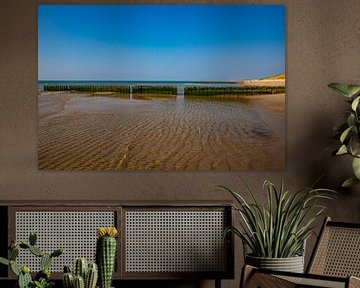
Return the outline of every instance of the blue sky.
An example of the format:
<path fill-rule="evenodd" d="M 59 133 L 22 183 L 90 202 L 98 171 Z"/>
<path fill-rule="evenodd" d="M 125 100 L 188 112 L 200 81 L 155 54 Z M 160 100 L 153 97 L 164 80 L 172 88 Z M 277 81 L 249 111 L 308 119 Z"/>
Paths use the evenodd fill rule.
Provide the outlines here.
<path fill-rule="evenodd" d="M 203 81 L 219 80 L 226 81 L 264 77 L 285 71 L 285 6 L 281 5 L 38 5 L 38 80 L 122 80 Z"/>

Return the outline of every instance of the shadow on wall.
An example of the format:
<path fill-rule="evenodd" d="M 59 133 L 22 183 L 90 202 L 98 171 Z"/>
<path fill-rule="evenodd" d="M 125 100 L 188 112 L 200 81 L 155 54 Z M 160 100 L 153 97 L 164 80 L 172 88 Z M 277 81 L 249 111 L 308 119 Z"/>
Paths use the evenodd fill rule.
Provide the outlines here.
<path fill-rule="evenodd" d="M 346 111 L 346 106 L 339 108 L 337 100 L 334 100 L 333 109 L 324 109 L 320 111 L 313 111 L 308 114 L 315 116 L 307 120 L 308 133 L 304 134 L 301 142 L 297 142 L 295 147 L 292 147 L 292 155 L 297 155 L 297 161 L 292 161 L 299 167 L 294 167 L 297 172 L 298 176 L 292 175 L 291 179 L 295 179 L 299 178 L 299 182 L 303 185 L 311 185 L 317 180 L 316 187 L 327 188 L 332 189 L 338 192 L 333 201 L 329 200 L 325 205 L 330 209 L 325 213 L 336 221 L 359 222 L 360 216 L 360 191 L 360 185 L 354 185 L 349 188 L 342 188 L 341 186 L 344 181 L 353 175 L 351 157 L 347 155 L 343 156 L 333 156 L 333 152 L 339 145 L 339 140 L 334 137 L 335 133 L 332 129 L 335 125 L 345 120 L 344 111 Z M 322 106 L 317 109 L 322 109 Z M 310 143 L 305 145 L 303 143 Z"/>
<path fill-rule="evenodd" d="M 360 196 L 360 184 L 347 189 L 341 187 L 342 182 L 352 176 L 351 157 L 343 156 L 333 156 L 332 153 L 336 148 L 339 142 L 335 139 L 333 139 L 334 133 L 332 129 L 335 125 L 344 120 L 344 116 L 343 112 L 347 109 L 342 106 L 337 104 L 342 102 L 337 100 L 329 96 L 330 101 L 335 100 L 326 107 L 322 106 L 312 107 L 313 110 L 304 115 L 307 119 L 302 124 L 305 129 L 300 129 L 301 137 L 301 141 L 292 144 L 292 147 L 288 147 L 292 154 L 288 153 L 289 158 L 294 157 L 290 163 L 295 166 L 290 169 L 291 176 L 287 175 L 286 179 L 292 181 L 290 189 L 295 191 L 306 185 L 311 185 L 317 180 L 316 187 L 332 189 L 338 192 L 334 199 L 323 202 L 328 209 L 325 213 L 324 217 L 329 216 L 336 221 L 359 222 L 360 216 L 360 198 L 355 195 Z M 307 242 L 305 261 L 307 265 L 317 237 L 311 237 Z M 320 231 L 321 220 L 317 224 Z M 324 90 L 324 93 L 330 94 L 331 92 Z"/>

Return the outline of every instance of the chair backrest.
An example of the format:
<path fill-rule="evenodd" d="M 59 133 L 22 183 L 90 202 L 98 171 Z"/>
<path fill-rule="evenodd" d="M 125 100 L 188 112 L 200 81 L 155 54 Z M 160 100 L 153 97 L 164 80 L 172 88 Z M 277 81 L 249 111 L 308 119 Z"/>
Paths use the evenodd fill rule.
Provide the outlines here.
<path fill-rule="evenodd" d="M 360 224 L 351 223 L 335 222 L 328 218 L 326 218 L 322 228 L 312 256 L 307 269 L 307 273 L 322 275 L 337 276 L 353 276 L 360 277 Z"/>

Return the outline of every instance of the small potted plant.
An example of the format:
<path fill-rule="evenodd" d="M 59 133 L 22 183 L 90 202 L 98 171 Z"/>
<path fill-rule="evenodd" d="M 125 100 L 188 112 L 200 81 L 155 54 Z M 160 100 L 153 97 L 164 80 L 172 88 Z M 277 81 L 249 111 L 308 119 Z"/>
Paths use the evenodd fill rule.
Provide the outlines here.
<path fill-rule="evenodd" d="M 116 249 L 117 243 L 116 239 L 118 232 L 115 227 L 101 227 L 97 229 L 97 236 L 98 236 L 96 248 L 96 263 L 90 262 L 85 258 L 79 258 L 75 260 L 73 271 L 67 266 L 64 267 L 63 280 L 63 288 L 95 288 L 97 283 L 99 288 L 112 288 L 111 284 L 116 260 Z"/>
<path fill-rule="evenodd" d="M 338 156 L 343 155 L 350 155 L 352 158 L 352 168 L 355 175 L 343 182 L 342 187 L 348 187 L 354 184 L 360 183 L 360 109 L 359 105 L 360 99 L 360 85 L 346 85 L 339 83 L 332 83 L 328 85 L 328 86 L 335 91 L 341 95 L 347 98 L 347 101 L 351 106 L 348 112 L 346 112 L 347 116 L 346 122 L 340 124 L 334 127 L 334 131 L 336 131 L 340 144 L 334 152 L 334 155 Z"/>
<path fill-rule="evenodd" d="M 97 236 L 98 236 L 96 248 L 96 261 L 98 266 L 99 272 L 99 288 L 111 288 L 112 276 L 114 271 L 114 267 L 116 258 L 116 249 L 117 243 L 116 239 L 118 232 L 115 227 L 101 227 L 97 229 Z"/>
<path fill-rule="evenodd" d="M 231 232 L 240 237 L 245 248 L 244 253 L 245 263 L 255 267 L 281 271 L 298 272 L 302 273 L 304 266 L 304 248 L 305 242 L 314 232 L 316 219 L 324 213 L 326 207 L 317 203 L 320 199 L 331 199 L 331 196 L 334 191 L 327 189 L 322 189 L 306 188 L 294 193 L 285 190 L 283 184 L 279 189 L 267 179 L 264 183 L 264 188 L 267 194 L 267 202 L 265 206 L 260 204 L 255 197 L 248 185 L 243 181 L 247 193 L 250 197 L 252 201 L 246 201 L 244 197 L 230 189 L 221 185 L 220 187 L 230 193 L 234 198 L 236 202 L 233 206 L 240 216 L 239 227 L 232 226 L 227 228 L 225 232 L 227 233 Z M 246 253 L 248 249 L 251 253 Z"/>
<path fill-rule="evenodd" d="M 49 288 L 54 286 L 54 282 L 50 281 L 50 267 L 53 258 L 62 255 L 64 251 L 63 249 L 58 249 L 50 253 L 46 253 L 41 250 L 36 244 L 37 240 L 37 235 L 34 233 L 30 233 L 29 239 L 29 243 L 21 242 L 17 243 L 13 242 L 10 247 L 8 253 L 8 259 L 0 257 L 0 263 L 5 265 L 10 266 L 11 271 L 18 277 L 18 288 Z M 19 266 L 16 260 L 19 255 L 20 249 L 28 250 L 32 254 L 40 258 L 40 264 L 41 270 L 36 274 L 33 280 L 30 273 L 30 269 L 27 265 Z"/>
<path fill-rule="evenodd" d="M 73 272 L 69 266 L 64 266 L 63 281 L 63 288 L 76 288 L 74 287 L 83 288 L 96 288 L 96 285 L 98 277 L 98 268 L 96 263 L 90 262 L 85 258 L 77 258 L 74 264 Z"/>

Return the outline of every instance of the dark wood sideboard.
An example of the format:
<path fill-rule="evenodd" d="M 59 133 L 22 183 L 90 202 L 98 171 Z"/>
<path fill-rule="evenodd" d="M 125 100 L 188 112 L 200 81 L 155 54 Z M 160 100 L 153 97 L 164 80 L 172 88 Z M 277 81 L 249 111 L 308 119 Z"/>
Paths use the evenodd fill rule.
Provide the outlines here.
<path fill-rule="evenodd" d="M 8 247 L 12 240 L 25 241 L 29 232 L 34 231 L 38 232 L 39 245 L 43 250 L 57 248 L 65 248 L 65 254 L 54 260 L 51 267 L 57 287 L 61 287 L 61 273 L 63 265 L 71 265 L 75 258 L 82 256 L 90 258 L 94 256 L 94 247 L 96 240 L 96 226 L 115 226 L 119 229 L 117 259 L 113 285 L 121 287 L 141 287 L 137 283 L 146 283 L 146 287 L 160 287 L 159 280 L 169 286 L 172 281 L 188 281 L 208 279 L 214 279 L 215 287 L 221 287 L 221 279 L 234 279 L 234 242 L 233 235 L 223 239 L 223 229 L 233 224 L 233 212 L 230 203 L 219 201 L 141 201 L 15 201 L 2 201 L 0 205 L 0 256 L 6 256 Z M 5 265 L 0 265 L 0 288 L 12 287 L 16 280 L 10 270 Z M 22 255 L 20 260 L 26 262 L 35 272 L 38 259 L 32 256 Z"/>

